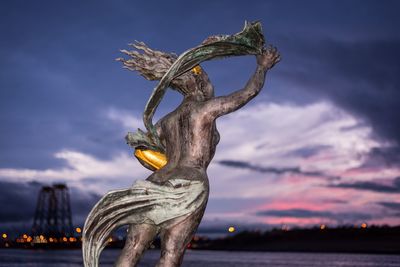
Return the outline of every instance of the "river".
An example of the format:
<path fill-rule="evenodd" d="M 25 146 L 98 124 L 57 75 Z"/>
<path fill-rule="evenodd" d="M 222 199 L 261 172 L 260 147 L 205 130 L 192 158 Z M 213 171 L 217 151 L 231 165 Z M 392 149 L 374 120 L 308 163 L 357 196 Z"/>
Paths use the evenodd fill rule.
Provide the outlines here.
<path fill-rule="evenodd" d="M 259 267 L 263 266 L 280 267 L 400 267 L 400 255 L 347 254 L 335 253 L 290 253 L 268 252 L 238 252 L 216 251 L 209 251 L 187 250 L 182 267 Z M 82 267 L 82 262 L 80 250 L 32 250 L 0 249 L 0 267 L 7 267 Z M 119 254 L 119 250 L 110 249 L 106 249 L 102 254 L 100 267 L 111 267 Z M 139 266 L 144 267 L 154 266 L 159 256 L 159 251 L 155 250 L 151 250 L 146 253 Z"/>

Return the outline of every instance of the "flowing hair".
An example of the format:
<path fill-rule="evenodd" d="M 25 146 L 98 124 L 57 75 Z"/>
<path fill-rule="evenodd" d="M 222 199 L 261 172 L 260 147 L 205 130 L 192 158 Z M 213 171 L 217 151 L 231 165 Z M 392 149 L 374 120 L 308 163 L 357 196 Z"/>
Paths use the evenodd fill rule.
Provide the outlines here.
<path fill-rule="evenodd" d="M 133 71 L 139 72 L 141 76 L 150 81 L 161 80 L 167 72 L 178 57 L 175 53 L 169 53 L 151 49 L 143 42 L 136 41 L 128 45 L 136 49 L 129 51 L 124 49 L 120 51 L 129 57 L 128 59 L 122 58 L 117 58 L 116 60 L 122 63 L 124 68 Z M 188 89 L 186 84 L 188 80 L 192 76 L 191 71 L 173 79 L 169 85 L 173 89 L 178 91 L 183 94 L 186 94 Z"/>

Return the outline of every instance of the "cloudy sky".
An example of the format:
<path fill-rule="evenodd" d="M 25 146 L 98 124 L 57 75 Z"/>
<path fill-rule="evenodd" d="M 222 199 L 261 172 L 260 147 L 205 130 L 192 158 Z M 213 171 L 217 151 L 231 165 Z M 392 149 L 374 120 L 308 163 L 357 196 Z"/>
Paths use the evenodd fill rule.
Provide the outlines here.
<path fill-rule="evenodd" d="M 143 41 L 153 48 L 178 54 L 197 45 L 209 35 L 234 33 L 241 30 L 245 20 L 260 20 L 268 43 L 278 46 L 283 59 L 267 76 L 266 86 L 259 96 L 239 111 L 218 119 L 217 123 L 221 138 L 214 160 L 208 169 L 211 187 L 211 198 L 201 227 L 229 224 L 242 225 L 290 225 L 305 226 L 317 224 L 400 224 L 400 39 L 398 11 L 400 4 L 396 1 L 228 1 L 117 1 L 2 1 L 0 7 L 0 227 L 30 226 L 40 186 L 60 182 L 67 183 L 71 191 L 75 225 L 80 225 L 94 203 L 107 191 L 130 186 L 136 179 L 144 179 L 150 174 L 132 156 L 132 150 L 125 144 L 124 135 L 142 126 L 141 116 L 146 102 L 156 83 L 147 81 L 135 73 L 123 69 L 115 59 L 135 40 Z M 251 56 L 207 62 L 202 65 L 209 74 L 219 96 L 241 88 L 255 69 L 255 57 Z M 181 100 L 180 94 L 170 90 L 156 114 L 158 118 L 174 109 Z"/>

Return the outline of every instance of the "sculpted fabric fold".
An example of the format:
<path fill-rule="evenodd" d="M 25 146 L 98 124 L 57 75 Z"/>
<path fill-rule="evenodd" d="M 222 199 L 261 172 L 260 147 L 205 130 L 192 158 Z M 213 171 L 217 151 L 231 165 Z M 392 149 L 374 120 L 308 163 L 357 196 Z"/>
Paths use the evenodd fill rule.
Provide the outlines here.
<path fill-rule="evenodd" d="M 181 217 L 184 218 L 206 204 L 207 198 L 207 191 L 203 182 L 180 179 L 171 179 L 164 185 L 160 185 L 147 181 L 139 180 L 130 189 L 116 190 L 108 193 L 97 203 L 88 216 L 83 233 L 84 240 L 83 245 L 83 256 L 85 266 L 98 266 L 98 261 L 100 253 L 104 247 L 112 231 L 123 225 L 130 224 L 140 224 L 144 223 L 159 226 L 173 219 Z M 89 265 L 92 263 L 96 265 Z"/>

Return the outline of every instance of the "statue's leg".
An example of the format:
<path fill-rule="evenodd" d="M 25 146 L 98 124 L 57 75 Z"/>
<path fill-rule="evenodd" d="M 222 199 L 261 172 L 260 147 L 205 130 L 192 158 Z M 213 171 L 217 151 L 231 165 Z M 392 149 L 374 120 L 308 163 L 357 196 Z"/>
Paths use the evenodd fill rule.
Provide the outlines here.
<path fill-rule="evenodd" d="M 117 267 L 131 267 L 136 266 L 142 255 L 145 250 L 149 247 L 151 243 L 158 233 L 158 229 L 155 225 L 147 224 L 140 224 L 136 225 L 132 224 L 129 228 L 126 239 L 125 245 L 115 265 Z"/>
<path fill-rule="evenodd" d="M 165 228 L 161 230 L 160 236 L 161 238 L 161 257 L 156 267 L 177 267 L 181 265 L 183 258 L 184 253 L 188 245 L 197 229 L 203 215 L 205 207 L 186 218 L 182 221 Z"/>

